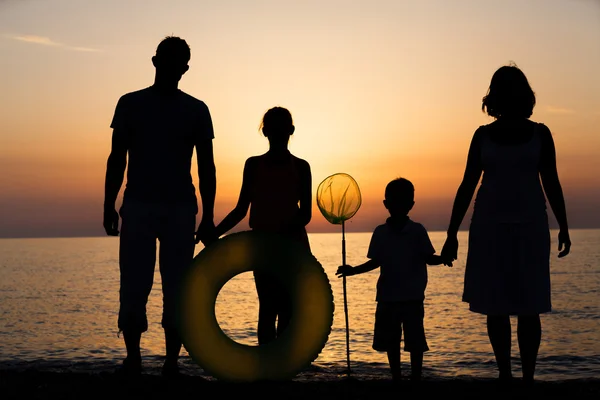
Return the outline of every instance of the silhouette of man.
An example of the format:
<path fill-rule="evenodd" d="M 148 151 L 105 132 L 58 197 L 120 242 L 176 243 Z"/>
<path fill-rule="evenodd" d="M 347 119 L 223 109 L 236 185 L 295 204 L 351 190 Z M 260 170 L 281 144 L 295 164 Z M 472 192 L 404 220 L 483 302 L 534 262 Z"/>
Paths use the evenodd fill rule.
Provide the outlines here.
<path fill-rule="evenodd" d="M 120 237 L 119 257 L 120 279 L 118 329 L 123 332 L 127 354 L 120 371 L 129 374 L 139 374 L 142 368 L 140 346 L 141 334 L 148 329 L 146 305 L 152 287 L 156 260 L 157 239 L 160 243 L 159 262 L 163 295 L 162 325 L 165 333 L 166 357 L 162 371 L 164 375 L 178 374 L 178 359 L 182 344 L 176 323 L 178 286 L 186 269 L 193 260 L 195 244 L 202 240 L 205 245 L 214 237 L 214 221 L 213 216 L 216 185 L 216 171 L 214 163 L 212 140 L 214 136 L 211 114 L 205 103 L 178 89 L 178 84 L 183 74 L 189 69 L 190 49 L 186 41 L 177 37 L 169 36 L 160 42 L 152 59 L 156 72 L 153 86 L 123 95 L 118 101 L 112 122 L 112 148 L 107 162 L 104 209 L 104 227 L 107 235 Z M 196 150 L 199 182 L 199 190 L 202 203 L 202 219 L 196 231 L 197 198 L 190 171 L 194 148 Z M 115 205 L 127 166 L 127 179 L 120 211 L 116 211 Z M 122 221 L 119 233 L 119 215 Z"/>

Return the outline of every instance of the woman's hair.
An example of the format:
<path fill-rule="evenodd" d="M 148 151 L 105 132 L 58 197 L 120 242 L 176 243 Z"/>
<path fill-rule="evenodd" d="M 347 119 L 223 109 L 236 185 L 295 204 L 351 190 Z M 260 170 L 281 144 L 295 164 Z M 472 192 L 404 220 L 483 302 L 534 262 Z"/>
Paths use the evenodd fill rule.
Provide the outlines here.
<path fill-rule="evenodd" d="M 265 113 L 260 124 L 259 129 L 264 132 L 265 128 L 272 132 L 283 132 L 288 133 L 293 132 L 293 121 L 291 113 L 285 108 L 276 106 L 270 109 Z"/>
<path fill-rule="evenodd" d="M 528 118 L 532 115 L 536 102 L 535 95 L 524 73 L 513 63 L 501 67 L 493 74 L 487 94 L 482 98 L 482 111 L 495 118 L 506 117 Z"/>

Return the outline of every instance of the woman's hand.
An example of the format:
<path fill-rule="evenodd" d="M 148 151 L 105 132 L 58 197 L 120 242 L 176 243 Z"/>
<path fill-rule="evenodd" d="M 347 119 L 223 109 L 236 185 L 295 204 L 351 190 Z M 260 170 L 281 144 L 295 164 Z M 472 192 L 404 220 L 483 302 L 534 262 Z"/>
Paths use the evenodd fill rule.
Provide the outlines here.
<path fill-rule="evenodd" d="M 458 243 L 458 239 L 456 235 L 448 235 L 441 252 L 441 256 L 443 260 L 448 261 L 453 261 L 457 259 Z"/>
<path fill-rule="evenodd" d="M 558 248 L 559 252 L 558 257 L 561 258 L 569 254 L 570 250 L 571 244 L 569 233 L 567 229 L 563 229 L 565 230 L 560 230 L 558 236 Z"/>

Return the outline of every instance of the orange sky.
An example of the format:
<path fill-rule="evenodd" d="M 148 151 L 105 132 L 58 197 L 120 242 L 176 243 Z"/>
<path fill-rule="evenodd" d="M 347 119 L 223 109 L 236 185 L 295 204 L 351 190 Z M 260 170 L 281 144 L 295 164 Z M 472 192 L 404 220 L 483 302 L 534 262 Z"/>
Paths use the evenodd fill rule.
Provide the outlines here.
<path fill-rule="evenodd" d="M 238 197 L 244 160 L 267 150 L 267 141 L 257 130 L 263 112 L 276 104 L 290 109 L 297 129 L 290 143 L 291 152 L 311 163 L 314 192 L 322 179 L 338 171 L 352 175 L 362 188 L 363 206 L 348 224 L 348 231 L 369 231 L 387 216 L 381 202 L 386 182 L 400 175 L 412 180 L 416 187 L 416 205 L 411 216 L 431 230 L 445 230 L 456 189 L 461 180 L 470 139 L 477 126 L 493 121 L 479 110 L 492 74 L 499 67 L 513 61 L 524 70 L 538 98 L 532 119 L 548 124 L 554 135 L 558 154 L 558 165 L 572 227 L 600 227 L 600 134 L 600 3 L 594 0 L 467 1 L 174 1 L 145 0 L 86 2 L 74 1 L 0 1 L 0 77 L 0 237 L 103 235 L 101 220 L 105 166 L 110 147 L 110 121 L 120 95 L 152 84 L 154 72 L 150 59 L 160 39 L 171 34 L 186 38 L 193 52 L 189 70 L 179 88 L 205 101 L 212 113 L 216 137 L 214 142 L 217 176 L 216 223 L 232 208 Z M 339 231 L 339 227 L 329 225 L 315 206 L 309 231 Z"/>

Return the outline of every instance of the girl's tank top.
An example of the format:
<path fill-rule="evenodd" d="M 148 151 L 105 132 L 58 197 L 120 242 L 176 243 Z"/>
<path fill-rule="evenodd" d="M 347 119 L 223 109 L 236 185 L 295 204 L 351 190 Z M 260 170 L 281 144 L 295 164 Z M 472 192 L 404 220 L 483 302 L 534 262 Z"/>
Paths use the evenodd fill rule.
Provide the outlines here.
<path fill-rule="evenodd" d="M 289 228 L 292 221 L 297 215 L 299 211 L 300 189 L 300 176 L 295 157 L 291 155 L 288 161 L 280 164 L 269 164 L 265 155 L 258 157 L 257 167 L 253 179 L 253 189 L 251 195 L 251 201 L 249 221 L 250 229 L 284 234 L 299 240 L 307 245 L 308 239 L 305 227 L 299 227 L 290 232 Z"/>

